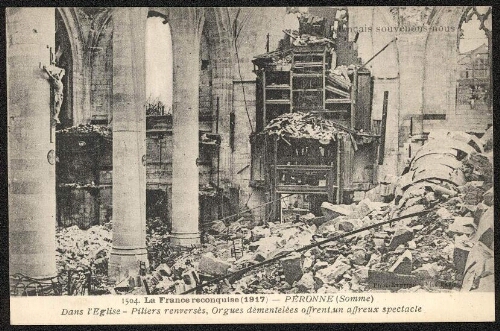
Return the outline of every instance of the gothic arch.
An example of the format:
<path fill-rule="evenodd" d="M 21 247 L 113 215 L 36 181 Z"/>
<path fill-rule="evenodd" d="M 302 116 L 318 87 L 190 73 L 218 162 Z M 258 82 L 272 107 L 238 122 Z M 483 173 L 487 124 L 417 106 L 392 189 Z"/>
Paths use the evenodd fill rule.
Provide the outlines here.
<path fill-rule="evenodd" d="M 455 91 L 456 65 L 458 58 L 458 37 L 460 20 L 467 7 L 463 6 L 452 7 L 440 7 L 436 8 L 430 22 L 426 42 L 424 72 L 424 83 L 422 91 L 423 95 L 423 114 L 451 114 L 455 108 L 456 89 Z"/>
<path fill-rule="evenodd" d="M 71 49 L 72 67 L 73 78 L 72 81 L 71 93 L 72 101 L 72 111 L 73 125 L 84 123 L 87 119 L 85 115 L 90 105 L 89 93 L 85 73 L 86 69 L 84 61 L 84 36 L 75 7 L 57 7 L 56 9 L 61 16 L 67 32 Z"/>

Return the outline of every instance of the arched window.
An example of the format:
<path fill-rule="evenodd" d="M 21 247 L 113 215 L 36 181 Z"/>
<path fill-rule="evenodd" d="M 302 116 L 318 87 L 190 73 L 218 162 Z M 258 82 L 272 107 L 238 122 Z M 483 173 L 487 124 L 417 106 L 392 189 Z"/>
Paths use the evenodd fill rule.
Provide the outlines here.
<path fill-rule="evenodd" d="M 460 22 L 458 46 L 459 52 L 458 62 L 457 93 L 457 108 L 464 110 L 476 109 L 479 110 L 489 110 L 491 106 L 492 95 L 491 90 L 492 83 L 491 66 L 491 55 L 492 51 L 491 42 L 491 7 L 483 7 L 475 6 L 467 9 Z"/>
<path fill-rule="evenodd" d="M 165 18 L 160 14 L 151 11 L 147 20 L 146 33 L 146 77 L 147 115 L 164 115 L 171 114 L 172 106 L 172 92 L 173 80 L 172 57 L 172 45 L 170 27 Z"/>

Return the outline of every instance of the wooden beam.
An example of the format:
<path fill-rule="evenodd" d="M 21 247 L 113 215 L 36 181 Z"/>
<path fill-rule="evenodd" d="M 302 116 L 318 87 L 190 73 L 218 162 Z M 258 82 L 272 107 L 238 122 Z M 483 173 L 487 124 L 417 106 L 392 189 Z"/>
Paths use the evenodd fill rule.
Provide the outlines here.
<path fill-rule="evenodd" d="M 381 165 L 383 164 L 385 151 L 385 145 L 386 129 L 387 119 L 388 97 L 389 93 L 388 91 L 384 91 L 383 108 L 382 116 L 381 131 L 381 139 L 379 149 L 379 160 L 378 164 Z"/>

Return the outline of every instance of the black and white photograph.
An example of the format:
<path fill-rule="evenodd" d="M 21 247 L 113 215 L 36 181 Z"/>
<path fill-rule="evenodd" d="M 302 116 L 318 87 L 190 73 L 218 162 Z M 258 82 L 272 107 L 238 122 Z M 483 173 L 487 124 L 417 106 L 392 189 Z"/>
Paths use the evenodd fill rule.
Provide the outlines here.
<path fill-rule="evenodd" d="M 325 6 L 289 7 L 11 7 L 5 9 L 6 53 L 9 273 L 12 324 L 29 324 L 50 319 L 56 324 L 78 324 L 90 317 L 108 323 L 171 323 L 164 317 L 175 315 L 186 323 L 233 321 L 268 322 L 308 321 L 316 316 L 327 322 L 370 316 L 377 321 L 420 320 L 494 321 L 494 256 L 492 8 L 488 6 Z M 447 309 L 431 298 L 440 296 L 452 298 L 457 310 L 448 316 L 437 311 Z"/>

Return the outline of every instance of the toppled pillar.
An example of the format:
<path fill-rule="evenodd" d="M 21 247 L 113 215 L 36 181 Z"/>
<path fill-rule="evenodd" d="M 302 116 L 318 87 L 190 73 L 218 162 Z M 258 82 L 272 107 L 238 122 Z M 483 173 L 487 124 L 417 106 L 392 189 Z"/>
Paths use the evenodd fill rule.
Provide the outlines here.
<path fill-rule="evenodd" d="M 143 8 L 121 8 L 117 7 L 113 16 L 113 147 L 113 245 L 111 253 L 108 272 L 111 280 L 119 281 L 127 277 L 136 275 L 139 271 L 140 262 L 147 263 L 146 238 L 146 175 L 145 158 L 146 150 L 145 143 L 146 137 L 145 114 L 145 49 L 144 40 L 147 9 Z"/>
<path fill-rule="evenodd" d="M 8 165 L 9 233 L 10 253 L 9 274 L 19 273 L 36 279 L 53 277 L 57 275 L 55 250 L 56 216 L 55 149 L 55 136 L 51 113 L 51 87 L 47 76 L 41 67 L 50 65 L 50 47 L 55 48 L 55 8 L 8 8 L 6 12 L 8 95 Z"/>

